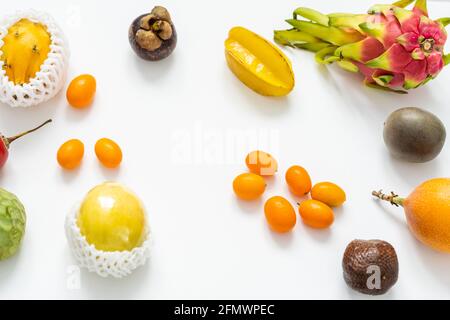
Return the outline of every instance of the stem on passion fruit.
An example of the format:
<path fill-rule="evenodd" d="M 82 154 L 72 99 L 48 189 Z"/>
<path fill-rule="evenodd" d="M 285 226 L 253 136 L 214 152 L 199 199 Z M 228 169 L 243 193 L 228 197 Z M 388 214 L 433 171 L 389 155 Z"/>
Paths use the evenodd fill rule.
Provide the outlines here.
<path fill-rule="evenodd" d="M 15 141 L 16 140 L 30 133 L 34 132 L 38 130 L 44 126 L 52 122 L 52 120 L 50 119 L 48 120 L 39 126 L 33 129 L 27 131 L 18 135 L 12 137 L 6 138 L 7 143 L 8 145 Z"/>
<path fill-rule="evenodd" d="M 378 191 L 373 191 L 372 194 L 375 197 L 381 200 L 389 202 L 393 205 L 397 207 L 402 206 L 403 208 L 403 204 L 405 200 L 404 198 L 399 197 L 399 195 L 398 195 L 393 192 L 392 192 L 389 194 L 384 194 L 382 190 Z"/>

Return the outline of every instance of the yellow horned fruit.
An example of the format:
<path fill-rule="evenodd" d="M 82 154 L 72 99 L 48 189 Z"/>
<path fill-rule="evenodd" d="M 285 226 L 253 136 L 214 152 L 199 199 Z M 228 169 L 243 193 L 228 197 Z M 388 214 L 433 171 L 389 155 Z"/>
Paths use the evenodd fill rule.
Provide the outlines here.
<path fill-rule="evenodd" d="M 7 34 L 3 39 L 4 44 L 1 49 L 2 54 L 0 58 L 4 63 L 3 67 L 9 80 L 16 84 L 21 84 L 28 83 L 30 79 L 35 77 L 41 66 L 47 58 L 48 54 L 50 50 L 51 38 L 46 28 L 43 24 L 31 21 L 27 19 L 21 19 L 10 27 Z"/>

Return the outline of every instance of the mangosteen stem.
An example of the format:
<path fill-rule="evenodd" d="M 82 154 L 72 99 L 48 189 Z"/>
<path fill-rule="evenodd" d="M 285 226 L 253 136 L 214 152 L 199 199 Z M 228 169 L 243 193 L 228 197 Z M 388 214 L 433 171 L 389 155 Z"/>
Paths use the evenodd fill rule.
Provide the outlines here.
<path fill-rule="evenodd" d="M 400 197 L 396 194 L 393 192 L 392 192 L 388 195 L 389 194 L 384 194 L 382 190 L 378 191 L 373 191 L 372 194 L 375 197 L 381 200 L 389 202 L 396 207 L 403 206 L 404 201 L 405 199 Z"/>
<path fill-rule="evenodd" d="M 50 119 L 48 120 L 39 126 L 33 129 L 27 131 L 18 135 L 11 137 L 7 138 L 6 140 L 8 144 L 8 145 L 15 141 L 16 140 L 28 134 L 36 131 L 48 124 L 52 122 L 52 120 Z"/>

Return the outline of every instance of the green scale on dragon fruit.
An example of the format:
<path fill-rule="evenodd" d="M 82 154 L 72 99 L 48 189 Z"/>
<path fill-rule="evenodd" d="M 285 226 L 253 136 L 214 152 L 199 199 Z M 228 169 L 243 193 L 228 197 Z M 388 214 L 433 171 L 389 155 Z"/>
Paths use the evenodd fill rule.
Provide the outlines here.
<path fill-rule="evenodd" d="M 336 63 L 347 71 L 362 73 L 365 77 L 365 84 L 375 88 L 402 93 L 425 84 L 438 75 L 445 65 L 450 64 L 450 55 L 444 55 L 443 51 L 447 38 L 445 27 L 450 23 L 450 18 L 444 18 L 433 20 L 429 18 L 426 0 L 417 0 L 412 10 L 404 9 L 415 0 L 402 0 L 390 5 L 376 5 L 369 9 L 368 14 L 352 14 L 338 13 L 326 15 L 309 8 L 299 8 L 294 11 L 293 19 L 285 20 L 294 28 L 274 32 L 275 41 L 280 44 L 316 52 L 316 62 L 323 64 Z M 307 20 L 299 20 L 299 15 Z"/>

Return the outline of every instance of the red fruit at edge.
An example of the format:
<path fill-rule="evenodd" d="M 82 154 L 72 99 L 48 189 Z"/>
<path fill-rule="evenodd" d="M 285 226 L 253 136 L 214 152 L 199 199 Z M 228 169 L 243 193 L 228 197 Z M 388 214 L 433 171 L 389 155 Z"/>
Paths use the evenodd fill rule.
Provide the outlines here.
<path fill-rule="evenodd" d="M 14 141 L 22 137 L 39 129 L 51 122 L 53 121 L 50 119 L 45 122 L 39 126 L 33 129 L 20 134 L 9 138 L 7 138 L 2 135 L 0 135 L 0 168 L 2 168 L 5 164 L 8 158 L 9 154 L 9 145 Z"/>
<path fill-rule="evenodd" d="M 0 142 L 0 168 L 2 168 L 6 162 L 8 157 L 9 153 L 8 149 L 3 138 L 2 138 Z"/>

